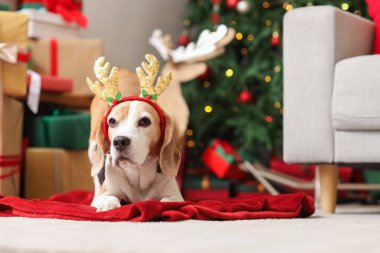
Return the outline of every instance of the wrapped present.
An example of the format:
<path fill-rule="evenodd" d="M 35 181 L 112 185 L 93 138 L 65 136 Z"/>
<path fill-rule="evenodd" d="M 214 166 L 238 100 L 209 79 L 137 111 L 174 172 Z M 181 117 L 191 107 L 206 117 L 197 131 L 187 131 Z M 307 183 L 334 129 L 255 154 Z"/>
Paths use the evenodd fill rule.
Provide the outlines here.
<path fill-rule="evenodd" d="M 0 123 L 0 195 L 9 195 L 18 196 L 20 189 L 20 178 L 21 150 L 22 138 L 23 112 L 23 104 L 14 99 L 0 95 L 1 100 L 0 115 L 1 120 Z"/>
<path fill-rule="evenodd" d="M 243 179 L 247 178 L 247 174 L 242 171 L 238 168 L 237 164 L 241 162 L 242 160 L 240 156 L 231 145 L 231 144 L 226 141 L 221 140 L 217 139 L 214 139 L 211 145 L 207 147 L 202 156 L 202 160 L 211 170 L 214 173 L 220 178 L 239 179 Z"/>
<path fill-rule="evenodd" d="M 66 111 L 62 112 L 56 110 L 52 115 L 36 116 L 28 116 L 25 120 L 25 132 L 30 142 L 30 147 L 43 147 L 62 148 L 76 150 L 88 149 L 88 138 L 90 134 L 90 113 L 75 113 Z"/>
<path fill-rule="evenodd" d="M 23 9 L 18 12 L 29 16 L 28 35 L 29 38 L 49 38 L 53 37 L 61 39 L 80 38 L 80 30 L 79 26 L 75 23 L 67 23 L 59 14 L 33 9 Z"/>
<path fill-rule="evenodd" d="M 13 11 L 17 10 L 18 1 L 16 0 L 0 0 L 0 10 L 3 11 Z"/>
<path fill-rule="evenodd" d="M 56 193 L 77 189 L 89 190 L 93 190 L 93 182 L 90 173 L 91 167 L 86 150 L 82 151 L 69 151 L 64 149 L 48 148 L 29 148 L 26 150 L 25 173 L 24 192 L 26 198 L 46 198 Z"/>
<path fill-rule="evenodd" d="M 86 82 L 87 77 L 95 79 L 93 71 L 93 62 L 102 55 L 102 44 L 100 40 L 88 40 L 78 39 L 66 40 L 44 39 L 39 40 L 30 40 L 32 68 L 37 73 L 67 78 L 71 78 L 74 83 L 72 94 L 79 95 L 87 95 L 92 96 L 92 92 L 90 91 Z"/>
<path fill-rule="evenodd" d="M 25 78 L 27 70 L 28 55 L 27 48 L 28 43 L 27 38 L 27 32 L 28 18 L 27 16 L 11 12 L 0 12 L 0 62 L 1 80 L 4 94 L 17 97 L 25 97 L 26 93 L 26 78 Z"/>
<path fill-rule="evenodd" d="M 44 10 L 46 9 L 44 4 L 44 0 L 21 0 L 20 3 L 20 9 L 31 9 L 40 10 Z"/>
<path fill-rule="evenodd" d="M 59 77 L 55 76 L 45 75 L 39 75 L 40 88 L 42 92 L 62 93 L 63 92 L 71 92 L 73 88 L 73 83 L 72 79 Z M 29 87 L 32 81 L 32 75 L 28 74 L 27 77 L 27 86 Z"/>

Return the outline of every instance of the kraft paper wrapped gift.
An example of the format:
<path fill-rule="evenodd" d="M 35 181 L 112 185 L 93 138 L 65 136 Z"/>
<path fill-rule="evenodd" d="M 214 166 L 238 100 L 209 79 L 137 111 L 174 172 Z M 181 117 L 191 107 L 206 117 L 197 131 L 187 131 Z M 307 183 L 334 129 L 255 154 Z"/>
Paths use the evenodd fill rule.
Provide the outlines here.
<path fill-rule="evenodd" d="M 0 195 L 8 196 L 6 195 L 18 196 L 20 188 L 20 179 L 21 151 L 22 139 L 23 111 L 23 104 L 14 99 L 0 94 L 0 101 L 1 105 L 0 110 L 0 183 Z"/>
<path fill-rule="evenodd" d="M 93 182 L 90 173 L 91 166 L 87 154 L 87 150 L 77 151 L 69 151 L 64 149 L 54 148 L 28 148 L 26 151 L 25 176 L 25 183 L 24 190 L 26 198 L 46 198 L 56 193 L 79 189 L 88 190 L 93 190 Z"/>
<path fill-rule="evenodd" d="M 18 12 L 27 15 L 30 19 L 28 28 L 28 34 L 29 38 L 60 38 L 64 39 L 73 38 L 80 38 L 80 29 L 78 24 L 74 23 L 67 23 L 59 14 L 43 11 L 32 9 L 23 9 Z"/>
<path fill-rule="evenodd" d="M 90 77 L 93 81 L 95 78 L 93 70 L 93 65 L 96 59 L 102 55 L 102 43 L 100 40 L 74 39 L 61 39 L 57 40 L 53 39 L 43 39 L 39 40 L 30 40 L 32 69 L 38 73 L 73 79 L 74 84 L 73 91 L 70 93 L 77 95 L 87 95 L 92 96 L 92 93 L 89 89 L 86 82 L 86 78 Z"/>
<path fill-rule="evenodd" d="M 1 81 L 3 85 L 3 91 L 6 95 L 18 97 L 26 97 L 26 79 L 28 55 L 27 53 L 28 43 L 27 35 L 28 17 L 24 15 L 12 12 L 8 12 L 0 11 L 0 61 Z"/>

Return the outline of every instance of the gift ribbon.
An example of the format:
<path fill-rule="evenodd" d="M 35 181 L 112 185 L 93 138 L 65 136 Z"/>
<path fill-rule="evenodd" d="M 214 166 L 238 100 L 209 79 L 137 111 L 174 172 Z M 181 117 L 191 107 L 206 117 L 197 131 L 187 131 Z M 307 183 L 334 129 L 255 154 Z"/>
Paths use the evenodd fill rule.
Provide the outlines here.
<path fill-rule="evenodd" d="M 20 165 L 21 161 L 20 156 L 18 155 L 15 155 L 11 156 L 0 156 L 0 169 L 2 169 L 4 167 L 10 167 Z M 10 177 L 20 172 L 20 168 L 19 167 L 15 169 L 10 171 L 10 172 L 3 174 L 0 175 L 0 180 L 2 180 Z"/>
<path fill-rule="evenodd" d="M 212 146 L 220 156 L 221 156 L 230 164 L 234 162 L 234 161 L 239 162 L 241 161 L 241 157 L 239 155 L 234 149 L 228 142 L 217 139 L 215 139 L 212 145 Z"/>
<path fill-rule="evenodd" d="M 235 157 L 233 155 L 229 154 L 228 154 L 224 151 L 223 147 L 220 146 L 216 148 L 216 150 L 217 154 L 218 154 L 226 161 L 230 164 L 231 164 L 235 161 Z"/>
<path fill-rule="evenodd" d="M 30 77 L 29 89 L 28 93 L 27 104 L 31 111 L 35 114 L 39 113 L 38 112 L 40 98 L 41 88 L 42 83 L 41 80 L 41 75 L 29 69 L 27 73 Z"/>
<path fill-rule="evenodd" d="M 57 76 L 58 68 L 58 43 L 56 39 L 51 39 L 50 42 L 50 75 L 55 76 Z"/>

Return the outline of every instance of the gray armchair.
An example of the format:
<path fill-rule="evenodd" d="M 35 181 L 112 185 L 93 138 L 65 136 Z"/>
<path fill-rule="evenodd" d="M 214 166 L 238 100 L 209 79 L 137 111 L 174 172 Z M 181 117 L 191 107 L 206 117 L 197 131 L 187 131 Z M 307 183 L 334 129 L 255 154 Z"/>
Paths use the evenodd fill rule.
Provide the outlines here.
<path fill-rule="evenodd" d="M 337 178 L 337 163 L 380 163 L 380 55 L 371 55 L 372 51 L 374 32 L 374 24 L 368 20 L 330 6 L 311 7 L 299 8 L 286 14 L 284 20 L 284 158 L 286 162 L 319 164 L 321 195 L 321 206 L 323 211 L 331 213 L 335 211 Z"/>

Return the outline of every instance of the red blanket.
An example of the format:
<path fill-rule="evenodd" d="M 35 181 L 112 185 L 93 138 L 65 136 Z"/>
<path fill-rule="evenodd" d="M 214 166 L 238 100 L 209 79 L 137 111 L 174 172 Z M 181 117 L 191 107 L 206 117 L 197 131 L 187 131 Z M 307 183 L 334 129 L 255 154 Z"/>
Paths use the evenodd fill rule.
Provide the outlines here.
<path fill-rule="evenodd" d="M 73 191 L 63 194 L 57 194 L 46 200 L 28 200 L 16 197 L 9 196 L 5 197 L 0 196 L 0 216 L 6 217 L 13 216 L 39 218 L 53 218 L 75 220 L 101 221 L 175 221 L 191 219 L 206 220 L 231 220 L 254 219 L 279 218 L 288 218 L 307 217 L 313 214 L 315 210 L 312 198 L 302 193 L 278 195 L 279 196 L 266 196 L 260 195 L 230 199 L 222 201 L 215 201 L 211 200 L 194 202 L 189 201 L 174 203 L 165 203 L 152 200 L 125 205 L 119 208 L 105 212 L 96 212 L 95 208 L 88 206 L 92 198 L 92 193 L 83 191 Z"/>

